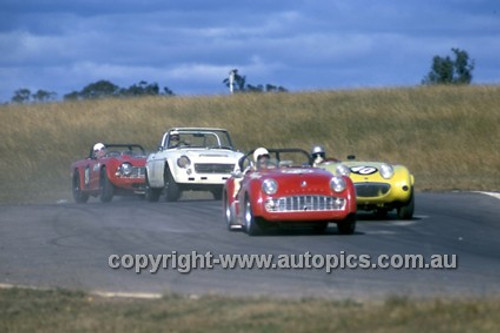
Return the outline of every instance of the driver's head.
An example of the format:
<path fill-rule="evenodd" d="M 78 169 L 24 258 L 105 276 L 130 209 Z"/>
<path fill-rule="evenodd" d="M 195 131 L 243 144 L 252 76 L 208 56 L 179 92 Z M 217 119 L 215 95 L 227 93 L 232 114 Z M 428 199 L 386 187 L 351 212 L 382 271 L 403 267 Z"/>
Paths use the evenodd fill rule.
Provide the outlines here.
<path fill-rule="evenodd" d="M 99 157 L 99 158 L 104 156 L 105 154 L 105 150 L 106 148 L 104 144 L 102 143 L 97 143 L 93 146 L 93 150 L 94 156 Z"/>
<path fill-rule="evenodd" d="M 269 161 L 270 157 L 268 150 L 266 148 L 260 147 L 255 150 L 253 154 L 253 158 L 256 165 L 259 167 L 264 165 Z"/>
<path fill-rule="evenodd" d="M 172 147 L 178 145 L 179 141 L 180 138 L 178 133 L 171 133 L 169 137 L 169 147 Z"/>
<path fill-rule="evenodd" d="M 313 160 L 324 160 L 326 156 L 325 150 L 323 146 L 319 145 L 314 145 L 316 146 L 313 146 L 311 153 Z"/>
<path fill-rule="evenodd" d="M 270 157 L 268 150 L 265 148 L 261 147 L 259 148 L 258 148 L 254 151 L 253 156 L 254 162 L 256 163 L 260 160 L 264 159 L 265 158 L 269 159 Z"/>

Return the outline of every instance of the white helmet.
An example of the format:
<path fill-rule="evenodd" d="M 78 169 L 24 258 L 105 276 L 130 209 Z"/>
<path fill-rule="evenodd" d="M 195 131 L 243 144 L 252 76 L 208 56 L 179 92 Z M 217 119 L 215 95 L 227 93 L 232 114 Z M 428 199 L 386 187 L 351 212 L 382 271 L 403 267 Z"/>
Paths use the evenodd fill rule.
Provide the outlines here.
<path fill-rule="evenodd" d="M 101 150 L 105 148 L 105 145 L 102 143 L 96 143 L 93 147 L 93 151 L 97 151 Z"/>
<path fill-rule="evenodd" d="M 261 156 L 265 156 L 265 155 L 269 156 L 269 153 L 267 149 L 262 147 L 259 147 L 254 151 L 253 156 L 254 161 L 256 164 L 258 160 Z"/>

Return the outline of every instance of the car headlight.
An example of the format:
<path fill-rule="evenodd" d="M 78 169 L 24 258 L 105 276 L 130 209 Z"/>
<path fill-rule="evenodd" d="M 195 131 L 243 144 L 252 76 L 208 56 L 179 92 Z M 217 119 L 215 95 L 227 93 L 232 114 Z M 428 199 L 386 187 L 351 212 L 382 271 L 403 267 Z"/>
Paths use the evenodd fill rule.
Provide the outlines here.
<path fill-rule="evenodd" d="M 262 183 L 262 191 L 268 195 L 272 195 L 276 193 L 278 189 L 278 185 L 276 181 L 274 179 L 268 178 L 270 179 L 265 179 Z"/>
<path fill-rule="evenodd" d="M 388 179 L 392 177 L 394 173 L 394 170 L 392 166 L 388 164 L 382 164 L 380 167 L 380 172 L 381 176 L 385 179 Z"/>
<path fill-rule="evenodd" d="M 186 156 L 184 155 L 177 159 L 177 165 L 181 168 L 188 168 L 190 166 L 191 162 L 189 158 Z"/>
<path fill-rule="evenodd" d="M 338 193 L 344 191 L 346 187 L 346 183 L 343 177 L 339 176 L 335 176 L 331 178 L 330 182 L 330 186 L 333 191 Z"/>
<path fill-rule="evenodd" d="M 122 163 L 120 167 L 120 171 L 123 176 L 127 176 L 127 177 L 131 175 L 132 174 L 133 166 L 129 163 Z"/>
<path fill-rule="evenodd" d="M 349 176 L 351 171 L 350 170 L 347 166 L 343 164 L 339 164 L 336 168 L 336 174 L 344 176 Z"/>

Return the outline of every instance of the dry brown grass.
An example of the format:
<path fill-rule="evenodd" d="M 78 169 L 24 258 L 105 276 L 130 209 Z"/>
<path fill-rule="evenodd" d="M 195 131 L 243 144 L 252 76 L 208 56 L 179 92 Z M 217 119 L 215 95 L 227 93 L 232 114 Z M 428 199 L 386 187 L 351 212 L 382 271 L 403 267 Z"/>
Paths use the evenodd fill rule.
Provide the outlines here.
<path fill-rule="evenodd" d="M 429 332 L 498 332 L 500 328 L 500 301 L 496 298 L 483 299 L 415 300 L 404 298 L 390 298 L 380 303 L 313 299 L 295 300 L 291 299 L 247 298 L 232 298 L 217 296 L 206 296 L 196 299 L 172 295 L 156 300 L 108 299 L 79 292 L 57 291 L 40 291 L 24 289 L 0 290 L 0 332 L 209 332 Z"/>
<path fill-rule="evenodd" d="M 324 144 L 332 156 L 344 157 L 348 154 L 356 154 L 359 159 L 373 159 L 406 164 L 415 175 L 418 190 L 500 190 L 500 153 L 497 147 L 500 140 L 500 86 L 466 86 L 462 87 L 424 87 L 393 89 L 271 94 L 251 94 L 228 96 L 190 97 L 160 97 L 56 103 L 33 105 L 14 105 L 0 106 L 0 119 L 2 127 L 0 174 L 0 202 L 33 201 L 48 201 L 71 198 L 69 164 L 88 153 L 89 146 L 98 141 L 142 143 L 148 150 L 154 150 L 164 131 L 172 126 L 204 126 L 223 127 L 229 129 L 237 146 L 244 151 L 259 145 L 278 147 L 295 146 L 308 149 L 315 143 Z"/>

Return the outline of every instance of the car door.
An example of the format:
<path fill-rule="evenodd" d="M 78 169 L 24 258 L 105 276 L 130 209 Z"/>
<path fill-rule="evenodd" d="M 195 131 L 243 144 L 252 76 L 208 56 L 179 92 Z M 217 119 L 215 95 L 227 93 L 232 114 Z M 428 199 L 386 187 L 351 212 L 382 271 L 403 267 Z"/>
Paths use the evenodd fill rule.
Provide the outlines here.
<path fill-rule="evenodd" d="M 89 159 L 85 169 L 85 181 L 88 182 L 88 189 L 92 190 L 96 190 L 99 189 L 100 179 L 100 167 L 101 165 L 99 160 L 94 158 L 93 159 Z"/>
<path fill-rule="evenodd" d="M 147 166 L 148 170 L 148 178 L 149 184 L 153 187 L 163 187 L 163 166 L 165 162 L 164 151 L 158 151 L 158 152 L 151 154 L 148 158 Z"/>

